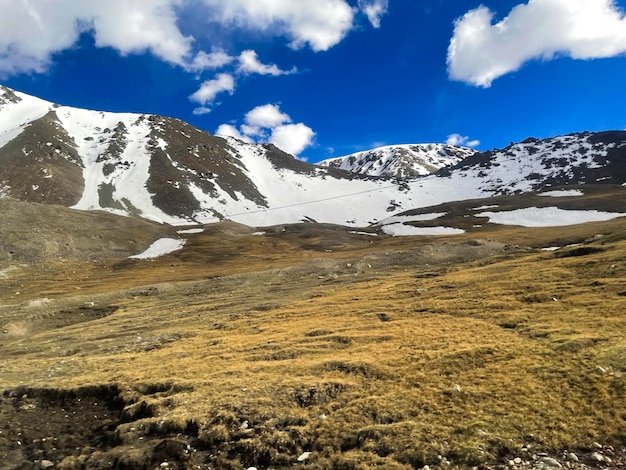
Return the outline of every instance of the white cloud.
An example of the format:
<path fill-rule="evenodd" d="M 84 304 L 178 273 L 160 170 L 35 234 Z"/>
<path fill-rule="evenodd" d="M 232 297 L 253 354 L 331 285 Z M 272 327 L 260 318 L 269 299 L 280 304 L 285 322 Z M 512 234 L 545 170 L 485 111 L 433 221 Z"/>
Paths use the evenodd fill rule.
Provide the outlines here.
<path fill-rule="evenodd" d="M 358 8 L 352 7 L 347 0 L 207 0 L 192 2 L 185 0 L 5 0 L 0 2 L 0 18 L 12 18 L 0 27 L 0 75 L 7 76 L 22 73 L 43 73 L 51 66 L 54 54 L 69 49 L 75 45 L 82 33 L 92 34 L 97 47 L 111 47 L 123 55 L 148 52 L 166 62 L 180 66 L 191 73 L 218 69 L 233 62 L 235 58 L 219 49 L 210 52 L 198 51 L 194 45 L 197 38 L 184 34 L 180 27 L 181 12 L 187 13 L 208 23 L 219 23 L 225 32 L 237 28 L 243 28 L 263 36 L 275 37 L 287 36 L 293 49 L 308 47 L 317 52 L 325 51 L 341 42 L 354 27 L 355 14 L 361 9 L 374 27 L 379 27 L 381 17 L 387 12 L 388 0 L 358 0 Z M 282 71 L 277 66 L 261 64 L 252 54 L 242 57 L 242 70 L 247 73 L 278 75 L 295 71 Z M 222 38 L 213 38 L 209 33 L 208 40 L 217 43 Z"/>
<path fill-rule="evenodd" d="M 459 146 L 463 146 L 472 148 L 476 147 L 480 145 L 480 140 L 469 140 L 469 136 L 463 136 L 457 133 L 454 133 L 449 135 L 445 144 Z"/>
<path fill-rule="evenodd" d="M 191 13 L 209 23 L 220 23 L 224 28 L 243 27 L 265 36 L 288 36 L 294 49 L 309 46 L 315 51 L 327 50 L 340 42 L 354 26 L 355 10 L 344 0 L 205 0 L 201 2 L 190 2 L 186 0 L 10 0 L 0 1 L 0 18 L 12 18 L 0 27 L 0 74 L 5 76 L 23 73 L 43 73 L 51 66 L 54 54 L 75 46 L 81 33 L 92 33 L 97 47 L 111 47 L 123 55 L 148 52 L 166 62 L 180 66 L 189 71 L 214 70 L 232 62 L 234 58 L 222 51 L 216 49 L 210 53 L 194 50 L 194 37 L 184 34 L 179 26 L 181 12 Z M 256 61 L 254 73 L 277 74 L 281 70 L 273 66 L 266 66 Z M 220 40 L 209 36 L 209 41 Z"/>
<path fill-rule="evenodd" d="M 359 0 L 358 5 L 361 10 L 368 18 L 368 19 L 374 28 L 380 28 L 381 19 L 388 11 L 388 0 Z"/>
<path fill-rule="evenodd" d="M 220 22 L 256 31 L 261 31 L 275 35 L 285 35 L 291 39 L 291 48 L 298 49 L 308 45 L 315 51 L 325 51 L 339 43 L 353 27 L 354 11 L 345 0 L 203 0 L 212 10 L 211 18 Z"/>
<path fill-rule="evenodd" d="M 281 112 L 278 106 L 270 104 L 259 106 L 253 109 L 246 114 L 245 119 L 246 123 L 250 126 L 265 128 L 273 128 L 282 124 L 291 122 L 290 116 Z"/>
<path fill-rule="evenodd" d="M 177 25 L 176 8 L 183 4 L 183 0 L 110 0 L 106 2 L 71 0 L 44 1 L 40 0 L 20 1 L 5 1 L 0 3 L 0 18 L 11 18 L 11 21 L 4 21 L 0 33 L 0 74 L 9 75 L 27 72 L 44 73 L 51 64 L 53 54 L 68 49 L 76 43 L 81 33 L 89 31 L 93 33 L 97 47 L 112 47 L 122 54 L 150 52 L 160 59 L 176 65 L 183 65 L 191 49 L 192 38 L 183 35 Z"/>
<path fill-rule="evenodd" d="M 240 54 L 238 71 L 245 74 L 256 74 L 278 76 L 291 74 L 296 72 L 295 68 L 289 71 L 284 71 L 274 64 L 269 65 L 263 64 L 259 61 L 257 53 L 252 50 L 245 50 Z"/>
<path fill-rule="evenodd" d="M 521 4 L 512 9 L 508 16 L 495 24 L 491 24 L 495 14 L 484 5 L 468 12 L 455 22 L 455 30 L 448 49 L 448 71 L 451 79 L 462 81 L 478 86 L 489 87 L 496 78 L 519 69 L 526 62 L 533 59 L 550 60 L 561 54 L 576 59 L 588 59 L 612 57 L 626 53 L 626 17 L 613 0 L 529 0 L 527 4 Z"/>
<path fill-rule="evenodd" d="M 197 115 L 207 114 L 211 112 L 211 108 L 205 105 L 212 104 L 220 93 L 227 92 L 232 95 L 234 92 L 236 84 L 236 77 L 228 73 L 220 73 L 214 79 L 205 81 L 197 91 L 188 97 L 190 100 L 203 106 L 194 109 L 193 113 Z M 281 121 L 278 123 L 290 122 L 289 116 L 280 112 L 277 106 L 269 105 L 260 106 L 250 111 L 246 116 L 246 124 L 241 128 L 245 130 L 247 135 L 264 135 L 260 128 L 269 128 L 278 125 L 274 122 Z M 275 66 L 269 66 L 261 64 L 258 60 L 256 52 L 250 50 L 244 52 L 240 57 L 241 64 L 243 65 L 245 61 L 249 73 L 256 73 L 276 75 L 287 73 L 282 71 L 275 72 L 273 68 L 279 69 Z M 210 60 L 208 56 L 201 59 L 201 61 Z M 262 70 L 262 68 L 269 68 L 269 71 Z M 254 70 L 252 69 L 255 67 L 261 67 Z"/>
<path fill-rule="evenodd" d="M 218 127 L 214 135 L 224 136 L 228 136 L 233 137 L 245 142 L 249 143 L 253 143 L 253 140 L 249 137 L 241 133 L 237 128 L 232 125 L 228 124 L 223 124 Z"/>
<path fill-rule="evenodd" d="M 214 70 L 219 69 L 233 62 L 235 58 L 229 55 L 223 49 L 213 49 L 210 54 L 203 51 L 197 53 L 192 62 L 185 67 L 189 71 L 200 72 L 206 70 Z"/>
<path fill-rule="evenodd" d="M 210 113 L 212 110 L 212 108 L 204 106 L 201 106 L 196 108 L 191 112 L 195 115 L 202 115 Z"/>
<path fill-rule="evenodd" d="M 183 36 L 177 25 L 177 16 L 174 9 L 182 4 L 183 0 L 152 0 L 148 2 L 144 0 L 109 0 L 105 2 L 85 2 L 89 5 L 94 5 L 95 12 L 92 19 L 97 47 L 113 47 L 123 54 L 138 53 L 149 51 L 158 57 L 168 62 L 180 65 L 185 63 L 185 57 L 190 53 L 192 38 Z"/>
<path fill-rule="evenodd" d="M 315 133 L 311 128 L 302 123 L 298 123 L 296 124 L 291 124 L 281 125 L 272 129 L 272 130 L 269 142 L 275 145 L 282 150 L 292 155 L 297 156 L 307 148 L 313 145 Z"/>
<path fill-rule="evenodd" d="M 307 148 L 314 144 L 315 132 L 309 127 L 302 123 L 293 124 L 290 116 L 280 110 L 279 105 L 267 104 L 255 108 L 248 112 L 244 118 L 245 123 L 238 129 L 230 124 L 221 124 L 215 134 L 228 135 L 250 143 L 272 143 L 282 150 L 295 156 L 299 155 Z"/>
<path fill-rule="evenodd" d="M 219 93 L 228 92 L 233 95 L 235 87 L 234 76 L 224 73 L 217 75 L 215 79 L 205 81 L 196 92 L 189 96 L 190 101 L 197 103 L 203 106 L 214 103 L 213 102 Z"/>

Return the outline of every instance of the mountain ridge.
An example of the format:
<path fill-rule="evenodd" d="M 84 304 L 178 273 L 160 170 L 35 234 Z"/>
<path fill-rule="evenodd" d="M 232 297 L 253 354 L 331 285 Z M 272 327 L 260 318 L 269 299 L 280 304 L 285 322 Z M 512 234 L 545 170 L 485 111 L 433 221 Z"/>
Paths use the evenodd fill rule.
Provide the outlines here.
<path fill-rule="evenodd" d="M 0 195 L 30 202 L 53 203 L 84 210 L 104 210 L 122 215 L 132 215 L 172 225 L 201 224 L 229 220 L 252 226 L 264 226 L 305 221 L 357 226 L 368 225 L 404 211 L 460 200 L 542 190 L 550 187 L 583 184 L 626 184 L 626 131 L 569 134 L 541 140 L 531 138 L 503 149 L 480 153 L 467 149 L 465 157 L 447 154 L 451 150 L 442 144 L 408 146 L 403 149 L 442 150 L 456 164 L 446 166 L 429 175 L 403 178 L 391 175 L 394 159 L 364 158 L 365 163 L 379 162 L 376 175 L 347 171 L 332 165 L 311 165 L 298 160 L 270 144 L 248 144 L 231 137 L 214 136 L 180 120 L 155 115 L 94 111 L 62 106 L 3 87 L 0 92 Z"/>
<path fill-rule="evenodd" d="M 344 156 L 323 160 L 318 165 L 336 168 L 364 175 L 394 178 L 404 180 L 429 175 L 445 167 L 454 166 L 466 158 L 479 152 L 470 148 L 446 144 L 429 143 L 431 144 L 400 144 L 383 146 L 368 150 L 359 152 Z"/>

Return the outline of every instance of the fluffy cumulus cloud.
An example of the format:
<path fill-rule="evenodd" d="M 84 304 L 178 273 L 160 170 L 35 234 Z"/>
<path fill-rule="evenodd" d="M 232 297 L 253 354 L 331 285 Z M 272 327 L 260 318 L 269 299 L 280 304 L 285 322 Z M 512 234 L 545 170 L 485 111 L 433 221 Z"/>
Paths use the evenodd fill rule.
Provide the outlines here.
<path fill-rule="evenodd" d="M 235 81 L 232 75 L 224 73 L 218 74 L 215 79 L 205 81 L 198 90 L 189 97 L 191 101 L 201 105 L 201 107 L 195 109 L 193 114 L 203 114 L 208 113 L 211 109 L 207 106 L 213 104 L 216 98 L 221 93 L 226 92 L 233 94 L 235 87 Z"/>
<path fill-rule="evenodd" d="M 274 128 L 285 123 L 291 122 L 290 116 L 280 111 L 278 106 L 270 104 L 256 107 L 247 113 L 245 117 L 245 121 L 248 127 L 253 128 Z"/>
<path fill-rule="evenodd" d="M 216 131 L 215 134 L 221 136 L 226 136 L 233 137 L 247 143 L 255 143 L 252 139 L 241 132 L 234 126 L 229 124 L 221 124 Z"/>
<path fill-rule="evenodd" d="M 215 70 L 220 69 L 230 64 L 235 61 L 235 57 L 229 56 L 223 49 L 215 48 L 209 53 L 203 51 L 199 51 L 190 63 L 185 66 L 186 70 L 196 72 L 201 72 L 207 70 Z"/>
<path fill-rule="evenodd" d="M 626 17 L 613 0 L 529 0 L 528 3 L 518 5 L 511 10 L 507 17 L 493 25 L 494 14 L 488 7 L 482 6 L 468 12 L 455 23 L 454 34 L 449 45 L 447 62 L 450 79 L 488 88 L 496 78 L 519 69 L 527 61 L 535 59 L 549 60 L 561 54 L 576 59 L 588 59 L 612 57 L 626 53 Z"/>
<path fill-rule="evenodd" d="M 463 146 L 472 148 L 476 147 L 480 145 L 480 140 L 472 140 L 467 136 L 463 136 L 457 133 L 454 133 L 449 135 L 445 144 L 459 146 Z"/>
<path fill-rule="evenodd" d="M 353 27 L 355 10 L 344 0 L 204 0 L 205 4 L 212 10 L 212 18 L 216 19 L 223 23 L 253 30 L 276 33 L 287 36 L 291 40 L 290 47 L 297 49 L 307 46 L 311 47 L 314 51 L 325 51 L 339 43 Z"/>
<path fill-rule="evenodd" d="M 315 132 L 309 127 L 302 123 L 292 123 L 291 117 L 280 110 L 279 106 L 271 104 L 266 104 L 253 109 L 245 115 L 243 124 L 238 128 L 230 124 L 221 124 L 216 131 L 216 135 L 230 136 L 249 143 L 272 143 L 282 150 L 297 157 L 307 148 L 314 144 Z"/>
<path fill-rule="evenodd" d="M 277 76 L 295 73 L 297 70 L 294 68 L 288 71 L 281 70 L 279 67 L 273 64 L 267 65 L 260 62 L 256 52 L 252 50 L 244 50 L 239 57 L 239 66 L 238 71 L 244 74 L 255 74 Z"/>
<path fill-rule="evenodd" d="M 182 0 L 41 0 L 5 0 L 0 3 L 0 18 L 11 18 L 11 22 L 5 22 L 0 30 L 0 73 L 6 76 L 20 73 L 45 72 L 51 64 L 54 54 L 68 49 L 75 45 L 82 33 L 92 34 L 98 47 L 111 47 L 124 54 L 149 52 L 162 60 L 195 72 L 210 69 L 216 69 L 232 62 L 235 58 L 218 49 L 211 52 L 194 51 L 194 38 L 183 33 L 180 27 L 180 12 L 192 12 L 194 16 L 205 19 L 206 23 L 219 23 L 226 28 L 244 28 L 266 36 L 287 36 L 293 49 L 308 47 L 315 51 L 325 51 L 341 42 L 355 26 L 355 16 L 360 11 L 367 16 L 373 26 L 378 27 L 382 16 L 387 12 L 388 0 L 358 0 L 358 7 L 353 7 L 345 0 L 205 0 L 194 2 Z M 277 75 L 284 73 L 276 66 L 262 67 L 257 58 L 249 53 L 240 58 L 243 70 L 252 69 L 254 73 Z"/>
<path fill-rule="evenodd" d="M 388 13 L 388 0 L 359 0 L 358 4 L 360 9 L 367 17 L 370 22 L 374 28 L 379 28 L 381 23 L 381 18 Z"/>
<path fill-rule="evenodd" d="M 54 54 L 72 47 L 77 41 L 81 33 L 91 32 L 98 47 L 112 47 L 122 54 L 140 53 L 148 51 L 163 61 L 178 65 L 184 65 L 191 50 L 192 38 L 182 34 L 177 25 L 176 8 L 183 4 L 183 0 L 110 0 L 103 2 L 92 0 L 57 0 L 53 2 L 42 0 L 0 1 L 0 17 L 12 19 L 4 22 L 0 31 L 0 74 L 7 75 L 28 72 L 44 72 L 50 65 Z"/>
<path fill-rule="evenodd" d="M 11 18 L 11 22 L 5 22 L 0 30 L 0 74 L 9 75 L 26 72 L 43 72 L 49 67 L 55 53 L 71 48 L 77 41 L 81 33 L 92 33 L 98 47 L 111 47 L 123 54 L 148 52 L 165 61 L 194 71 L 215 68 L 230 62 L 233 58 L 220 51 L 193 53 L 194 38 L 181 33 L 180 12 L 191 12 L 194 16 L 205 19 L 206 23 L 218 23 L 227 28 L 243 28 L 268 36 L 287 36 L 293 49 L 308 47 L 317 52 L 325 51 L 341 42 L 354 27 L 356 14 L 361 11 L 374 27 L 379 27 L 381 18 L 387 12 L 388 0 L 358 0 L 358 7 L 352 7 L 347 0 L 200 0 L 196 3 L 185 0 L 5 0 L 0 3 L 0 18 Z"/>
<path fill-rule="evenodd" d="M 194 110 L 194 114 L 204 114 L 208 113 L 212 110 L 208 105 L 213 105 L 216 98 L 220 93 L 227 92 L 233 95 L 236 85 L 236 76 L 229 73 L 220 73 L 213 79 L 205 81 L 196 92 L 189 96 L 190 101 L 203 105 Z M 236 60 L 239 64 L 235 71 L 237 76 L 242 75 L 250 75 L 254 74 L 276 76 L 292 74 L 298 71 L 294 68 L 289 71 L 283 71 L 273 64 L 269 65 L 264 64 L 259 60 L 256 52 L 251 50 L 247 50 L 242 52 Z M 187 69 L 199 71 L 220 68 L 232 63 L 236 59 L 217 49 L 210 54 L 203 53 L 198 54 L 194 60 L 195 65 Z"/>
<path fill-rule="evenodd" d="M 272 129 L 269 141 L 284 151 L 295 156 L 299 156 L 304 150 L 312 145 L 314 140 L 315 134 L 311 128 L 302 123 L 295 124 L 287 124 L 278 126 Z"/>

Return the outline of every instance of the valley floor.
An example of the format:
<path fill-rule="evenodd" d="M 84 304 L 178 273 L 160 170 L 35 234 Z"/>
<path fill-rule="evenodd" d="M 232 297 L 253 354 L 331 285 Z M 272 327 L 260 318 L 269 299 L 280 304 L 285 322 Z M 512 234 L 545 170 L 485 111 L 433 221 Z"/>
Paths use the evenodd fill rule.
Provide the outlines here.
<path fill-rule="evenodd" d="M 486 228 L 479 233 L 445 237 L 391 238 L 308 224 L 278 228 L 260 235 L 219 224 L 191 237 L 183 250 L 152 260 L 44 260 L 34 264 L 5 261 L 0 267 L 0 431 L 0 468 L 119 469 L 222 469 L 275 468 L 346 469 L 493 468 L 622 468 L 626 463 L 626 223 L 624 218 L 565 229 Z"/>

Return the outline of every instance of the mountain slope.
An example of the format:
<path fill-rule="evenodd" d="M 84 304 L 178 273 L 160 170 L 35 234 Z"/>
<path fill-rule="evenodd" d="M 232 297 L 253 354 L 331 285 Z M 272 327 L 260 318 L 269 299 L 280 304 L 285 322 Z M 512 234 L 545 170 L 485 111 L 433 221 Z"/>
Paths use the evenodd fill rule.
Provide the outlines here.
<path fill-rule="evenodd" d="M 409 144 L 407 145 L 394 145 L 381 147 L 340 157 L 330 159 L 319 162 L 320 166 L 332 167 L 368 176 L 391 177 L 401 179 L 409 179 L 430 174 L 442 168 L 457 164 L 466 158 L 477 153 L 474 149 L 444 144 Z"/>
<path fill-rule="evenodd" d="M 3 262 L 26 263 L 40 263 L 52 259 L 57 260 L 80 259 L 96 262 L 105 259 L 126 257 L 140 253 L 147 248 L 154 240 L 165 237 L 179 238 L 175 228 L 136 218 L 123 217 L 112 214 L 72 210 L 62 206 L 49 204 L 28 203 L 7 198 L 0 198 L 0 212 L 2 219 L 0 226 L 0 266 Z"/>
<path fill-rule="evenodd" d="M 314 190 L 338 192 L 344 179 L 354 179 L 353 175 L 302 163 L 271 145 L 249 145 L 231 138 L 216 137 L 178 120 L 159 116 L 91 111 L 56 105 L 3 87 L 0 105 L 0 194 L 29 202 L 57 203 L 80 209 L 102 209 L 177 224 L 193 221 L 215 221 L 229 218 L 231 214 L 264 211 L 275 207 L 310 202 L 308 191 Z M 368 190 L 382 184 L 363 181 L 357 185 L 359 190 Z"/>
<path fill-rule="evenodd" d="M 403 211 L 460 200 L 540 190 L 557 185 L 610 183 L 622 185 L 626 180 L 626 132 L 572 134 L 544 140 L 530 139 L 502 150 L 468 155 L 454 166 L 442 168 L 436 174 L 409 180 L 376 178 L 342 170 L 330 164 L 324 167 L 306 164 L 270 145 L 247 144 L 230 137 L 216 137 L 179 120 L 152 115 L 91 111 L 56 105 L 3 87 L 0 91 L 0 195 L 30 202 L 55 203 L 79 209 L 108 211 L 176 225 L 230 220 L 252 226 L 264 226 L 305 221 L 364 226 Z M 440 152 L 451 152 L 444 146 L 407 146 L 425 157 L 427 148 L 436 149 L 438 157 L 427 160 L 433 169 L 442 162 L 461 158 L 459 153 L 443 159 Z M 397 159 L 376 159 L 379 172 L 400 171 Z"/>

